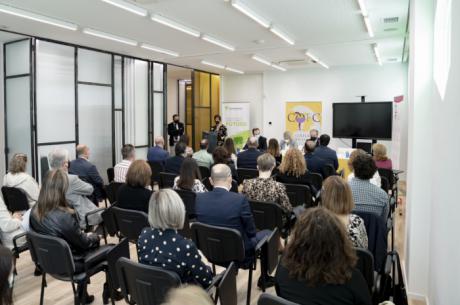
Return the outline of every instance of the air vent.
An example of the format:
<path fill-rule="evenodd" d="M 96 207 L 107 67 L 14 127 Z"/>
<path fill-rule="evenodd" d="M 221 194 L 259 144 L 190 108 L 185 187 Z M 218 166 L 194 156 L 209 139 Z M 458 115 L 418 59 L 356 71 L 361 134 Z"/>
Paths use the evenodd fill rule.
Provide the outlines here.
<path fill-rule="evenodd" d="M 399 29 L 395 28 L 385 28 L 384 31 L 387 32 L 391 32 L 396 31 Z"/>
<path fill-rule="evenodd" d="M 398 23 L 399 21 L 399 17 L 387 17 L 389 18 L 384 18 L 383 21 L 386 25 L 387 24 Z"/>
<path fill-rule="evenodd" d="M 388 57 L 387 62 L 396 62 L 399 60 L 396 58 L 389 58 Z"/>

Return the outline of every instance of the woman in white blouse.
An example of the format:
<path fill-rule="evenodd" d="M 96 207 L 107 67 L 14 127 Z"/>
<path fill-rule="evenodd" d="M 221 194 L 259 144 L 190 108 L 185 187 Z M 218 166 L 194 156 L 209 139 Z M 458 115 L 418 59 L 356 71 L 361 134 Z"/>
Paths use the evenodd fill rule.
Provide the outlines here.
<path fill-rule="evenodd" d="M 201 176 L 198 165 L 194 159 L 188 157 L 184 159 L 184 160 L 181 166 L 180 175 L 175 178 L 174 183 L 173 189 L 180 190 L 178 189 L 184 190 L 188 190 L 197 193 L 207 192 L 206 188 L 201 181 Z"/>
<path fill-rule="evenodd" d="M 29 206 L 32 207 L 38 199 L 39 192 L 39 188 L 38 184 L 33 177 L 26 173 L 27 161 L 27 155 L 18 153 L 14 154 L 9 163 L 8 173 L 4 176 L 3 181 L 3 186 L 18 188 L 24 192 L 28 198 Z"/>

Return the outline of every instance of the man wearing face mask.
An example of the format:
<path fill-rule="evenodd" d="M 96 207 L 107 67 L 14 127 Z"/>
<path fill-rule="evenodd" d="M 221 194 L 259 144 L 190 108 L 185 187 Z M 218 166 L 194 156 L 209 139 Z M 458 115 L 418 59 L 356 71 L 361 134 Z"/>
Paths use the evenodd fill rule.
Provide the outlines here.
<path fill-rule="evenodd" d="M 173 156 L 176 143 L 179 142 L 180 138 L 184 133 L 185 129 L 184 130 L 184 125 L 183 123 L 179 121 L 179 115 L 174 113 L 173 118 L 173 122 L 169 123 L 168 125 L 169 145 L 169 149 L 171 156 L 172 154 Z"/>
<path fill-rule="evenodd" d="M 308 132 L 310 133 L 310 138 L 308 139 L 316 143 L 316 146 L 320 145 L 318 144 L 319 140 L 318 135 L 319 137 L 319 131 L 316 129 L 312 129 Z"/>
<path fill-rule="evenodd" d="M 265 152 L 267 149 L 267 139 L 261 135 L 261 133 L 260 129 L 256 127 L 252 129 L 252 133 L 254 137 L 258 140 L 258 145 L 257 149 L 262 152 Z M 247 151 L 248 147 L 246 143 L 243 149 Z"/>

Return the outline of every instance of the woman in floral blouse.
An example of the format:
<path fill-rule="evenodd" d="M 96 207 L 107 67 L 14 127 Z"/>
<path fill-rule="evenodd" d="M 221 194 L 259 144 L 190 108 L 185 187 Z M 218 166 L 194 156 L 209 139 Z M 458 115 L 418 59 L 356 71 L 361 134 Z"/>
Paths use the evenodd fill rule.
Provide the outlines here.
<path fill-rule="evenodd" d="M 220 115 L 216 114 L 214 117 L 214 120 L 216 125 L 211 128 L 212 133 L 213 132 L 217 132 L 217 144 L 218 146 L 222 146 L 224 143 L 227 136 L 227 129 L 225 125 L 223 125 L 222 120 Z"/>

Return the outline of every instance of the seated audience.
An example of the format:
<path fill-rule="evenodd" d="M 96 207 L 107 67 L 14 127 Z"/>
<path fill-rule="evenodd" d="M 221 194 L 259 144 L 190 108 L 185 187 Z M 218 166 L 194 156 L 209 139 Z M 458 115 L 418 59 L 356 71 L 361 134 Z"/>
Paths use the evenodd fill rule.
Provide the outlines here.
<path fill-rule="evenodd" d="M 201 181 L 201 175 L 197 164 L 195 160 L 191 158 L 185 158 L 181 166 L 180 175 L 175 178 L 174 181 L 173 189 L 180 190 L 187 190 L 192 191 L 196 193 L 206 192 L 207 190 Z"/>
<path fill-rule="evenodd" d="M 368 245 L 368 239 L 364 222 L 359 216 L 351 213 L 354 207 L 353 197 L 349 186 L 340 176 L 330 176 L 324 181 L 321 194 L 321 205 L 330 211 L 336 214 L 336 215 L 347 230 L 348 236 L 354 247 L 357 247 L 367 249 Z"/>
<path fill-rule="evenodd" d="M 377 170 L 375 163 L 371 156 L 366 154 L 359 154 L 353 161 L 352 165 L 354 170 L 355 177 L 351 179 L 349 183 L 352 192 L 355 205 L 355 211 L 358 211 L 374 213 L 382 217 L 386 220 L 389 212 L 389 198 L 387 193 L 379 187 L 371 183 L 370 180 L 374 175 Z"/>
<path fill-rule="evenodd" d="M 186 157 L 192 157 L 194 152 L 193 153 L 193 149 L 190 145 L 190 139 L 188 135 L 186 134 L 184 134 L 180 137 L 179 142 L 182 142 L 186 144 L 186 149 L 185 151 Z"/>
<path fill-rule="evenodd" d="M 195 208 L 197 221 L 210 225 L 226 227 L 238 230 L 243 238 L 246 258 L 245 262 L 250 261 L 254 256 L 254 249 L 258 242 L 270 234 L 270 231 L 266 230 L 257 232 L 255 227 L 253 215 L 247 198 L 243 195 L 238 193 L 230 192 L 232 181 L 231 170 L 227 165 L 221 164 L 217 164 L 212 167 L 210 180 L 214 188 L 211 192 L 197 194 Z M 267 286 L 273 285 L 272 279 L 266 274 L 265 275 Z M 258 284 L 260 286 L 261 280 L 260 278 Z"/>
<path fill-rule="evenodd" d="M 126 177 L 126 184 L 123 185 L 118 189 L 116 206 L 121 208 L 142 211 L 146 213 L 148 212 L 148 203 L 152 192 L 149 188 L 151 183 L 151 169 L 147 162 L 143 160 L 136 160 L 131 164 Z"/>
<path fill-rule="evenodd" d="M 230 158 L 233 163 L 235 166 L 236 168 L 237 160 L 236 151 L 234 141 L 231 137 L 227 137 L 229 138 L 226 138 L 223 146 L 227 151 L 230 155 Z"/>
<path fill-rule="evenodd" d="M 283 207 L 285 211 L 293 211 L 286 192 L 285 186 L 281 183 L 274 180 L 271 176 L 272 172 L 276 165 L 276 161 L 272 155 L 268 153 L 265 153 L 257 158 L 257 166 L 259 173 L 259 178 L 247 179 L 243 181 L 243 186 L 242 193 L 248 197 L 248 199 L 260 201 L 276 203 Z"/>
<path fill-rule="evenodd" d="M 195 285 L 188 285 L 183 287 L 175 288 L 170 290 L 167 295 L 166 300 L 162 305 L 215 305 L 211 298 L 209 294 L 203 289 Z"/>
<path fill-rule="evenodd" d="M 0 236 L 1 244 L 9 249 L 13 249 L 14 245 L 13 242 L 13 238 L 17 235 L 23 233 L 24 231 L 21 225 L 23 217 L 21 212 L 16 212 L 12 214 L 8 211 L 7 207 L 0 195 Z"/>
<path fill-rule="evenodd" d="M 93 191 L 92 185 L 83 181 L 76 175 L 67 174 L 69 185 L 66 195 L 66 199 L 68 203 L 75 211 L 78 217 L 81 228 L 86 228 L 85 217 L 86 214 L 98 208 L 88 197 L 92 195 Z M 66 149 L 60 148 L 56 148 L 49 154 L 48 158 L 51 169 L 55 170 L 60 169 L 67 173 L 68 171 L 69 159 L 69 153 Z M 89 225 L 95 225 L 101 223 L 102 219 L 99 212 L 89 217 Z"/>
<path fill-rule="evenodd" d="M 186 213 L 184 204 L 179 196 L 175 191 L 168 189 L 162 189 L 152 194 L 149 205 L 148 219 L 151 227 L 143 230 L 138 239 L 138 257 L 140 263 L 164 268 L 177 273 L 183 283 L 189 283 L 198 284 L 205 288 L 211 284 L 213 276 L 211 268 L 204 264 L 198 251 L 195 245 L 192 241 L 181 236 L 177 231 L 183 228 Z"/>
<path fill-rule="evenodd" d="M 94 190 L 92 196 L 92 200 L 97 206 L 105 197 L 104 182 L 97 169 L 95 165 L 89 162 L 90 150 L 88 146 L 83 144 L 79 144 L 76 149 L 77 153 L 77 159 L 70 163 L 69 172 L 70 174 L 77 175 L 79 178 L 92 185 Z"/>
<path fill-rule="evenodd" d="M 389 159 L 387 155 L 387 151 L 386 147 L 382 144 L 378 143 L 375 143 L 372 147 L 373 157 L 375 161 L 377 168 L 392 170 L 393 168 L 391 159 Z"/>
<path fill-rule="evenodd" d="M 3 186 L 9 187 L 13 187 L 22 190 L 27 197 L 30 207 L 32 207 L 38 199 L 39 192 L 39 188 L 38 184 L 33 177 L 26 173 L 27 163 L 28 160 L 26 154 L 14 154 L 10 161 L 8 169 L 8 173 L 4 176 L 3 181 Z"/>
<path fill-rule="evenodd" d="M 115 165 L 114 170 L 114 182 L 121 183 L 125 183 L 128 170 L 131 164 L 135 159 L 135 147 L 131 144 L 125 144 L 122 149 L 121 151 L 123 160 L 119 163 Z"/>
<path fill-rule="evenodd" d="M 267 152 L 271 154 L 275 159 L 278 166 L 282 161 L 282 155 L 280 151 L 280 147 L 278 142 L 276 139 L 272 138 L 271 138 L 268 143 L 268 145 Z"/>
<path fill-rule="evenodd" d="M 7 248 L 0 245 L 0 305 L 13 305 L 13 296 L 14 274 L 13 269 L 14 264 L 14 260 L 12 252 Z"/>
<path fill-rule="evenodd" d="M 300 184 L 309 186 L 312 191 L 312 194 L 316 194 L 318 190 L 314 189 L 311 184 L 304 157 L 299 149 L 295 148 L 290 148 L 286 153 L 283 158 L 282 162 L 278 169 L 278 173 L 276 177 L 277 181 L 284 183 L 295 184 Z"/>
<path fill-rule="evenodd" d="M 280 148 L 282 152 L 283 152 L 292 147 L 296 147 L 296 144 L 291 132 L 289 131 L 285 131 L 283 134 L 283 138 L 284 139 L 280 140 Z"/>
<path fill-rule="evenodd" d="M 238 174 L 237 176 L 236 166 L 232 163 L 228 153 L 226 149 L 221 146 L 217 146 L 219 147 L 216 147 L 213 153 L 213 157 L 214 163 L 212 167 L 217 164 L 223 164 L 227 165 L 231 169 L 232 177 L 233 180 L 238 180 Z"/>
<path fill-rule="evenodd" d="M 158 162 L 164 165 L 169 156 L 169 154 L 164 148 L 164 138 L 161 136 L 156 136 L 154 142 L 155 146 L 148 149 L 147 160 L 150 162 Z"/>
<path fill-rule="evenodd" d="M 348 161 L 348 166 L 351 172 L 350 173 L 347 178 L 349 183 L 354 177 L 356 177 L 355 176 L 352 164 L 357 155 L 367 154 L 364 150 L 360 149 L 355 149 L 350 155 Z M 381 187 L 381 178 L 377 170 L 374 175 L 370 180 L 371 183 L 379 187 Z"/>
<path fill-rule="evenodd" d="M 80 228 L 74 216 L 74 212 L 67 203 L 66 196 L 67 190 L 69 186 L 68 174 L 63 169 L 52 169 L 47 173 L 43 182 L 37 203 L 32 209 L 30 217 L 30 225 L 32 230 L 38 233 L 61 238 L 66 241 L 71 249 L 73 255 L 76 273 L 84 272 L 86 263 L 85 258 L 90 252 L 98 249 L 97 257 L 93 259 L 94 265 L 98 264 L 105 260 L 107 252 L 111 249 L 111 246 L 104 246 L 104 252 L 99 249 L 99 236 L 92 233 L 84 233 Z M 88 296 L 86 290 L 86 284 L 78 284 L 78 294 L 81 296 L 86 295 L 86 303 L 88 304 L 94 301 L 94 296 Z"/>
<path fill-rule="evenodd" d="M 193 159 L 195 159 L 198 165 L 198 166 L 205 167 L 209 169 L 213 163 L 213 159 L 211 154 L 207 151 L 209 146 L 208 140 L 207 139 L 203 139 L 200 143 L 200 150 L 194 153 L 193 155 Z"/>
<path fill-rule="evenodd" d="M 182 163 L 184 160 L 186 156 L 186 144 L 182 142 L 178 142 L 175 147 L 175 156 L 170 157 L 166 160 L 165 165 L 165 171 L 170 173 L 179 174 Z"/>
<path fill-rule="evenodd" d="M 344 227 L 333 213 L 323 208 L 313 208 L 307 210 L 297 221 L 284 255 L 276 271 L 275 276 L 278 296 L 301 305 L 341 305 L 345 304 L 362 305 L 371 305 L 372 301 L 366 281 L 360 271 L 355 268 L 357 257 L 351 243 L 347 237 Z"/>
<path fill-rule="evenodd" d="M 245 151 L 240 152 L 237 156 L 237 167 L 239 168 L 256 169 L 257 167 L 257 159 L 262 153 L 257 149 L 258 145 L 258 142 L 256 137 L 250 137 L 247 143 L 248 149 Z"/>
<path fill-rule="evenodd" d="M 336 152 L 332 149 L 328 147 L 330 140 L 330 136 L 326 134 L 324 134 L 320 136 L 319 140 L 319 144 L 316 148 L 314 153 L 318 158 L 322 160 L 322 166 L 321 168 L 328 164 L 332 165 L 337 171 L 338 167 L 338 160 Z"/>
<path fill-rule="evenodd" d="M 252 131 L 252 135 L 256 138 L 258 142 L 258 146 L 257 149 L 262 152 L 265 152 L 267 149 L 267 139 L 261 135 L 260 129 L 258 128 L 253 128 Z M 246 143 L 243 149 L 246 150 L 248 149 L 248 144 Z"/>
<path fill-rule="evenodd" d="M 304 148 L 305 153 L 304 157 L 306 162 L 306 164 L 308 171 L 315 173 L 322 174 L 323 160 L 318 157 L 315 153 L 316 148 L 317 146 L 316 142 L 315 142 L 311 140 L 307 140 L 305 143 Z"/>

